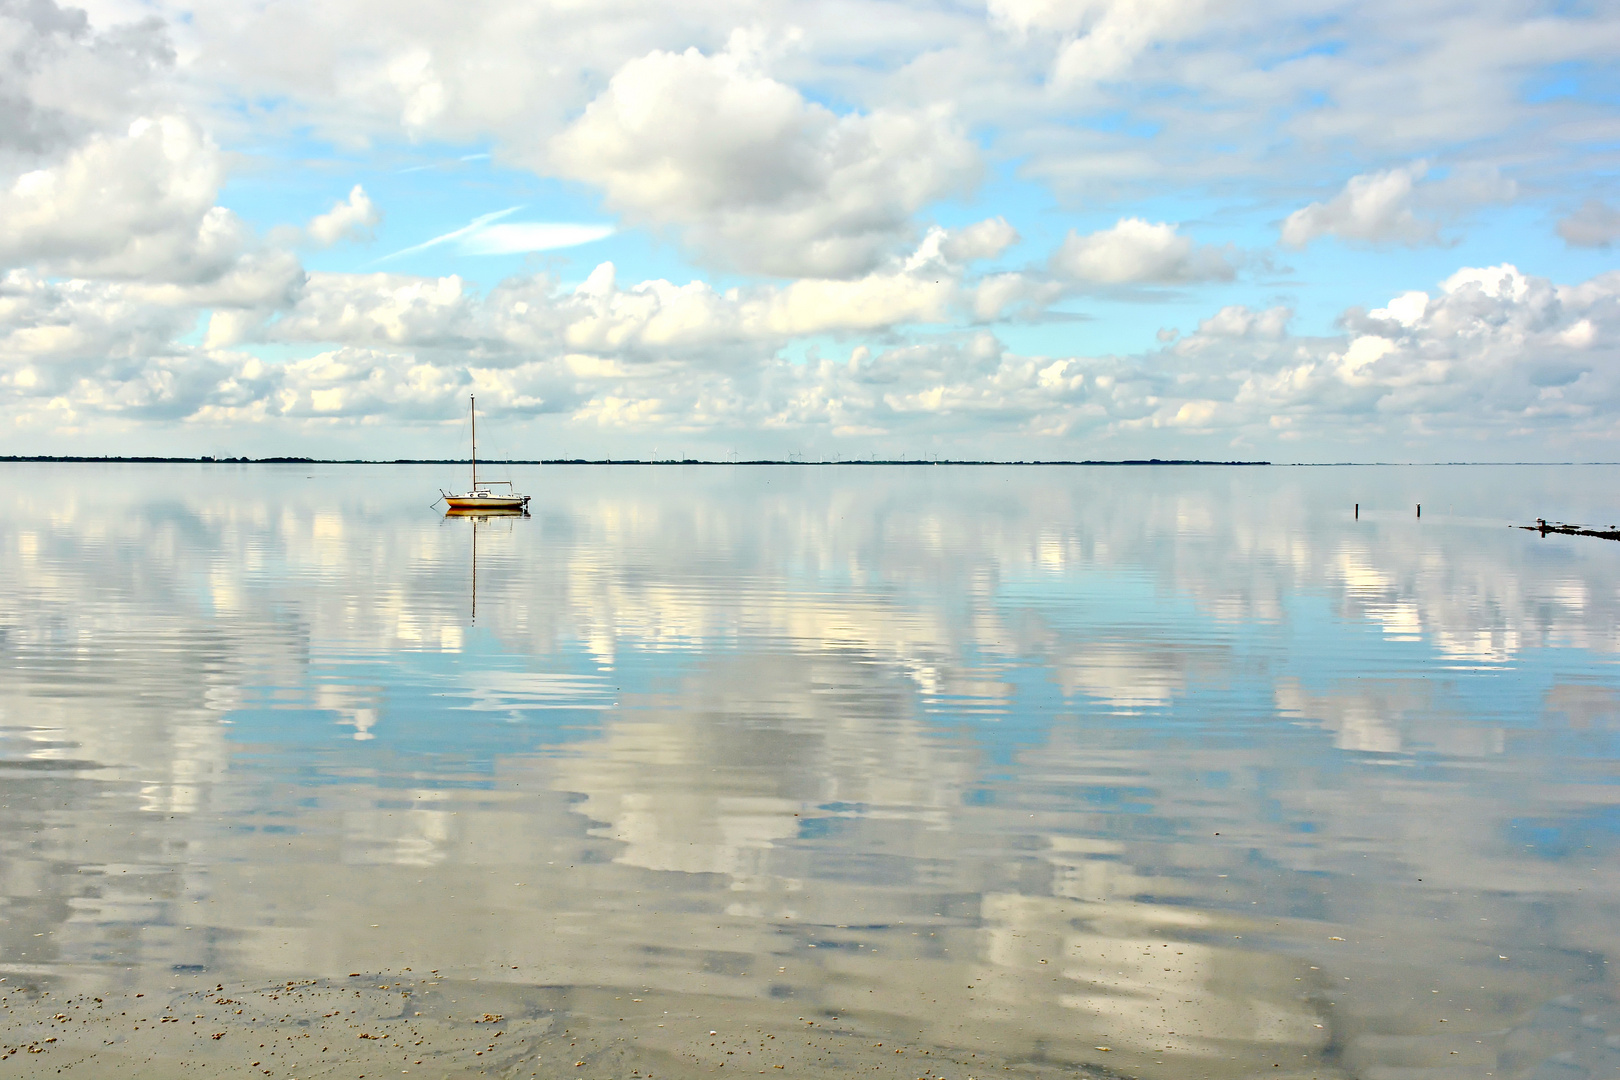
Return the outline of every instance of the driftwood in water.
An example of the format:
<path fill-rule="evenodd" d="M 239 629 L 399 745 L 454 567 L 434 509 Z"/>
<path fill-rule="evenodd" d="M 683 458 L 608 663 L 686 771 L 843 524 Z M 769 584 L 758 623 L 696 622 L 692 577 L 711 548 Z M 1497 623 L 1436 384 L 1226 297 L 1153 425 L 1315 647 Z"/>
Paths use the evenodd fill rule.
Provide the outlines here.
<path fill-rule="evenodd" d="M 1620 528 L 1614 527 L 1602 529 L 1564 523 L 1551 523 L 1539 518 L 1536 525 L 1519 526 L 1523 529 L 1537 532 L 1542 536 L 1552 534 L 1593 537 L 1612 540 L 1620 540 Z"/>

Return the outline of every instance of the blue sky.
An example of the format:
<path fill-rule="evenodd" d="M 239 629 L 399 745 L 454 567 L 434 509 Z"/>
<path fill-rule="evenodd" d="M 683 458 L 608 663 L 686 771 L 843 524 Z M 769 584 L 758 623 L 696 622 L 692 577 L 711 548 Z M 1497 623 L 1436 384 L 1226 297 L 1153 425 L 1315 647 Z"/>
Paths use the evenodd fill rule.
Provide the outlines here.
<path fill-rule="evenodd" d="M 1615 459 L 1620 428 L 1616 53 L 1620 19 L 1603 7 L 1516 3 L 1219 3 L 1206 0 L 993 0 L 981 5 L 716 3 L 674 11 L 632 0 L 598 8 L 477 2 L 465 11 L 385 7 L 372 0 L 282 4 L 98 2 L 83 11 L 47 2 L 0 11 L 22 57 L 0 89 L 23 104 L 0 127 L 0 408 L 8 422 L 0 453 L 417 454 L 452 437 L 472 393 L 523 456 L 909 454 L 1022 458 L 1180 456 L 1288 459 Z"/>

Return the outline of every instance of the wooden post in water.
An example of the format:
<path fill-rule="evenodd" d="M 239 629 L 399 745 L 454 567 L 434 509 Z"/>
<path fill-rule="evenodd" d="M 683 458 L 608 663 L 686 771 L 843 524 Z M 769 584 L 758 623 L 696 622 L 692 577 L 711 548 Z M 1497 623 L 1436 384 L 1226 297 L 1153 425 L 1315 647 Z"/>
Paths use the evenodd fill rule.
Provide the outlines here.
<path fill-rule="evenodd" d="M 1421 504 L 1416 504 L 1416 517 L 1420 519 L 1421 517 Z"/>
<path fill-rule="evenodd" d="M 1355 519 L 1359 521 L 1359 503 L 1355 503 Z"/>

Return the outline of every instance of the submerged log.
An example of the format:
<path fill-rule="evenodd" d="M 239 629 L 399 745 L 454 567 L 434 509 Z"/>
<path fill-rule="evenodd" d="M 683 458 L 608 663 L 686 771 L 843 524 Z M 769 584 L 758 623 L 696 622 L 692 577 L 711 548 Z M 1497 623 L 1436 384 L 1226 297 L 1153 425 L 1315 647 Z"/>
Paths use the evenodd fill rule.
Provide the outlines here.
<path fill-rule="evenodd" d="M 1620 540 L 1620 527 L 1612 526 L 1606 529 L 1559 522 L 1550 523 L 1543 519 L 1538 519 L 1535 525 L 1518 526 L 1522 529 L 1537 532 L 1544 537 L 1550 534 L 1593 537 L 1611 540 Z"/>

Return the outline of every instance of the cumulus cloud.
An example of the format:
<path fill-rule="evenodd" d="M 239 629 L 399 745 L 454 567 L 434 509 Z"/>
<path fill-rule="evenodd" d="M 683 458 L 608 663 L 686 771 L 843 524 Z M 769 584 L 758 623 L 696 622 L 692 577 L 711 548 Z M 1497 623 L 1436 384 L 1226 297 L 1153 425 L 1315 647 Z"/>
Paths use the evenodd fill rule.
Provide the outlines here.
<path fill-rule="evenodd" d="M 620 282 L 608 263 L 571 291 L 544 277 L 519 277 L 483 294 L 460 281 L 387 275 L 315 275 L 269 336 L 327 343 L 310 359 L 270 364 L 226 349 L 179 344 L 189 324 L 184 312 L 141 303 L 127 283 L 53 283 L 13 271 L 0 290 L 0 410 L 17 417 L 48 402 L 60 413 L 216 423 L 263 419 L 347 424 L 385 417 L 398 424 L 453 416 L 468 386 L 498 409 L 556 416 L 572 424 L 649 433 L 799 432 L 802 437 L 885 439 L 896 448 L 924 437 L 1022 440 L 1017 454 L 1074 452 L 1065 440 L 1084 439 L 1089 454 L 1109 445 L 1208 455 L 1236 445 L 1282 444 L 1304 431 L 1321 444 L 1379 453 L 1451 439 L 1477 444 L 1483 457 L 1526 431 L 1550 438 L 1620 441 L 1620 272 L 1565 287 L 1505 265 L 1459 269 L 1431 292 L 1405 292 L 1372 309 L 1345 312 L 1342 334 L 1293 335 L 1288 309 L 1227 306 L 1152 350 L 1130 356 L 1020 355 L 989 332 L 944 330 L 928 338 L 858 346 L 846 360 L 790 358 L 781 346 L 803 335 L 942 318 L 997 276 L 929 292 L 933 277 L 897 271 L 880 280 L 813 279 L 753 290 L 717 291 L 704 283 Z"/>
<path fill-rule="evenodd" d="M 25 370 L 24 382 L 31 387 L 51 388 L 54 373 L 79 373 L 85 363 L 128 362 L 150 354 L 168 352 L 173 346 L 173 339 L 195 322 L 192 313 L 146 303 L 145 298 L 120 285 L 83 281 L 51 281 L 23 271 L 10 271 L 0 278 L 0 356 L 14 373 Z"/>
<path fill-rule="evenodd" d="M 346 200 L 337 202 L 329 211 L 312 219 L 306 229 L 307 235 L 318 245 L 329 247 L 345 239 L 369 239 L 372 230 L 381 220 L 381 215 L 361 185 L 356 184 L 351 190 Z"/>
<path fill-rule="evenodd" d="M 25 159 L 76 144 L 92 134 L 126 123 L 151 101 L 152 76 L 172 64 L 174 57 L 163 22 L 154 18 L 108 30 L 94 30 L 84 10 L 61 7 L 52 0 L 6 0 L 0 7 L 0 155 Z"/>
<path fill-rule="evenodd" d="M 1416 245 L 1437 242 L 1439 225 L 1434 219 L 1420 218 L 1413 210 L 1414 186 L 1428 172 L 1426 163 L 1419 161 L 1411 165 L 1352 177 L 1338 196 L 1326 203 L 1314 202 L 1290 214 L 1284 222 L 1281 233 L 1282 243 L 1292 247 L 1303 247 L 1321 236 L 1332 235 L 1345 240 L 1373 243 L 1388 242 Z"/>
<path fill-rule="evenodd" d="M 1620 275 L 1608 274 L 1577 286 L 1559 286 L 1506 265 L 1462 269 L 1442 282 L 1436 294 L 1409 291 L 1374 311 L 1346 313 L 1347 338 L 1321 341 L 1269 373 L 1250 377 L 1243 394 L 1311 420 L 1362 415 L 1372 427 L 1398 430 L 1408 423 L 1465 430 L 1480 438 L 1542 427 L 1543 434 L 1582 431 L 1613 436 L 1612 417 L 1620 386 L 1605 360 L 1620 348 Z"/>
<path fill-rule="evenodd" d="M 1439 178 L 1430 178 L 1427 162 L 1419 161 L 1407 166 L 1352 177 L 1337 197 L 1325 203 L 1315 202 L 1288 215 L 1280 235 L 1284 245 L 1299 248 L 1326 234 L 1355 243 L 1416 246 L 1441 243 L 1440 226 L 1486 204 L 1512 202 L 1519 194 L 1518 184 L 1494 166 L 1464 163 Z"/>
<path fill-rule="evenodd" d="M 1613 51 L 1615 23 L 1608 10 L 1480 7 L 1451 0 L 1419 17 L 1387 0 L 1309 8 L 1269 2 L 1216 8 L 1200 0 L 995 0 L 985 5 L 925 5 L 897 10 L 863 0 L 832 8 L 774 5 L 516 7 L 493 0 L 405 11 L 377 0 L 293 0 L 246 8 L 229 0 L 194 0 L 173 23 L 187 93 L 255 104 L 254 112 L 354 147 L 401 139 L 491 147 L 499 159 L 550 173 L 550 141 L 630 63 L 694 46 L 714 56 L 737 25 L 757 26 L 762 36 L 798 41 L 770 66 L 774 79 L 856 118 L 945 107 L 988 142 L 998 159 L 1022 161 L 1024 172 L 1087 195 L 1234 176 L 1292 185 L 1317 174 L 1323 159 L 1361 161 L 1478 158 L 1515 162 L 1516 175 L 1540 184 L 1576 170 L 1594 102 L 1580 93 L 1533 101 L 1516 88 L 1557 64 L 1603 63 Z M 94 85 L 88 65 L 49 80 L 63 100 Z M 101 63 L 104 34 L 55 37 Z"/>
<path fill-rule="evenodd" d="M 1284 335 L 1293 313 L 1289 308 L 1280 306 L 1256 312 L 1245 305 L 1231 305 L 1221 309 L 1213 316 L 1199 322 L 1197 334 L 1207 338 L 1280 340 Z"/>
<path fill-rule="evenodd" d="M 200 308 L 217 308 L 229 319 L 248 307 L 266 310 L 290 303 L 303 278 L 296 256 L 263 243 L 237 215 L 216 203 L 225 176 L 224 157 L 199 123 L 174 107 L 180 97 L 163 77 L 174 60 L 164 25 L 157 18 L 113 28 L 93 27 L 85 13 L 45 0 L 0 4 L 0 50 L 11 62 L 0 70 L 0 250 L 0 270 L 28 270 L 19 281 L 40 276 L 68 279 L 55 310 L 75 309 L 85 318 L 69 320 L 79 327 L 107 326 L 90 299 L 99 295 L 119 311 L 146 304 L 151 325 L 195 324 Z M 29 334 L 68 340 L 75 336 L 49 324 L 29 328 Z M 103 282 L 124 283 L 107 292 Z"/>
<path fill-rule="evenodd" d="M 1420 190 L 1428 205 L 1437 208 L 1470 208 L 1492 203 L 1505 203 L 1514 201 L 1521 192 L 1517 181 L 1503 175 L 1499 167 L 1477 163 L 1465 163 L 1453 169 L 1442 179 L 1426 182 Z"/>
<path fill-rule="evenodd" d="M 851 277 L 871 271 L 912 236 L 912 215 L 934 200 L 965 189 L 977 176 L 978 152 L 944 111 L 888 109 L 838 114 L 755 69 L 749 57 L 733 50 L 709 56 L 690 48 L 683 53 L 656 51 L 623 66 L 582 115 L 551 142 L 551 164 L 563 175 L 602 188 L 609 206 L 641 224 L 675 227 L 706 258 L 741 269 L 781 276 Z"/>
<path fill-rule="evenodd" d="M 1083 9 L 1101 12 L 1086 27 L 1084 32 L 1067 43 L 1059 54 L 1053 68 L 1052 81 L 1059 86 L 1114 80 L 1125 76 L 1142 53 L 1153 46 L 1178 40 L 1195 32 L 1204 5 L 1203 0 L 1114 0 L 1110 3 L 1083 5 Z"/>
<path fill-rule="evenodd" d="M 557 363 L 519 363 L 498 373 L 467 366 L 426 363 L 410 355 L 384 350 L 344 347 L 281 366 L 271 372 L 274 388 L 268 397 L 278 415 L 308 419 L 351 420 L 380 415 L 412 419 L 436 419 L 460 410 L 469 389 L 475 391 L 487 412 L 534 414 L 552 412 L 582 403 L 571 389 L 567 367 Z"/>
<path fill-rule="evenodd" d="M 794 339 L 814 335 L 893 334 L 901 328 L 1032 315 L 1062 295 L 1063 286 L 1016 272 L 974 278 L 966 264 L 995 255 L 1017 236 L 1003 220 L 991 219 L 958 230 L 932 229 L 913 253 L 859 278 L 803 278 L 789 282 L 718 289 L 701 279 L 680 283 L 657 279 L 622 285 L 612 262 L 601 263 L 571 291 L 546 274 L 510 277 L 485 293 L 454 274 L 438 278 L 399 274 L 310 273 L 274 319 L 255 314 L 218 319 L 217 345 L 258 337 L 265 340 L 471 351 L 491 365 L 514 362 L 516 357 L 586 352 L 610 358 L 607 363 L 648 365 L 681 358 L 720 367 L 759 360 Z"/>
<path fill-rule="evenodd" d="M 1151 223 L 1138 218 L 1124 218 L 1110 228 L 1083 236 L 1072 230 L 1051 259 L 1052 272 L 1073 281 L 1106 285 L 1141 284 L 1173 284 L 1232 279 L 1236 274 L 1227 252 L 1208 246 L 1195 246 L 1192 239 L 1179 233 L 1177 224 Z"/>
<path fill-rule="evenodd" d="M 470 321 L 477 299 L 460 277 L 425 278 L 383 273 L 363 274 L 310 273 L 296 305 L 275 321 L 269 333 L 277 340 L 344 343 L 360 347 L 407 344 L 422 347 L 464 345 L 471 341 Z"/>
<path fill-rule="evenodd" d="M 1000 216 L 978 222 L 948 234 L 942 241 L 940 249 L 942 255 L 950 261 L 961 263 L 997 258 L 1008 248 L 1020 241 L 1019 233 L 1004 218 Z"/>
<path fill-rule="evenodd" d="M 512 278 L 482 297 L 458 277 L 423 278 L 400 275 L 311 274 L 296 303 L 262 332 L 275 340 L 478 350 L 486 356 L 593 352 L 631 363 L 654 363 L 672 356 L 702 355 L 708 363 L 723 363 L 740 355 L 759 357 L 761 344 L 775 347 L 798 336 L 887 330 L 898 325 L 945 322 L 965 296 L 956 278 L 900 271 L 874 274 L 857 279 L 805 279 L 780 285 L 721 291 L 704 282 L 645 281 L 621 290 L 613 264 L 604 262 L 572 292 L 562 292 L 549 276 Z"/>
<path fill-rule="evenodd" d="M 1022 39 L 1032 34 L 1055 35 L 1061 40 L 1052 71 L 1052 82 L 1059 87 L 1117 79 L 1128 72 L 1139 55 L 1154 45 L 1172 41 L 1193 34 L 1205 5 L 1203 0 L 988 0 L 987 9 L 992 23 Z"/>
<path fill-rule="evenodd" d="M 1063 297 L 1068 290 L 1062 283 L 1020 272 L 986 275 L 973 287 L 971 308 L 974 319 L 980 322 L 988 322 L 1008 318 L 1033 318 L 1043 315 L 1048 307 Z"/>
<path fill-rule="evenodd" d="M 1055 32 L 1072 31 L 1081 24 L 1089 8 L 1087 0 L 987 0 L 986 11 L 992 23 L 1014 34 L 1027 34 L 1033 31 Z"/>
<path fill-rule="evenodd" d="M 229 349 L 180 343 L 195 323 L 195 310 L 152 304 L 139 284 L 108 282 L 52 282 L 15 270 L 0 278 L 0 410 L 15 418 L 46 411 L 60 424 L 75 424 L 93 416 L 153 421 L 248 422 L 283 417 L 339 420 L 386 416 L 397 422 L 452 414 L 468 385 L 480 385 L 466 358 L 424 357 L 405 351 L 346 344 L 304 359 L 275 364 Z M 487 380 L 492 403 L 510 411 L 542 411 L 573 399 L 567 383 L 546 373 L 568 370 L 558 358 L 538 363 L 517 358 L 503 365 L 508 373 Z"/>
<path fill-rule="evenodd" d="M 194 124 L 178 115 L 138 120 L 121 136 L 94 136 L 58 164 L 23 174 L 0 194 L 0 265 L 11 267 L 37 266 L 63 274 L 96 277 L 196 282 L 214 279 L 229 271 L 251 240 L 251 233 L 232 212 L 214 204 L 223 173 L 217 150 Z"/>
<path fill-rule="evenodd" d="M 1557 223 L 1557 232 L 1570 247 L 1589 248 L 1607 248 L 1620 238 L 1620 212 L 1600 199 L 1589 199 L 1578 209 Z"/>

